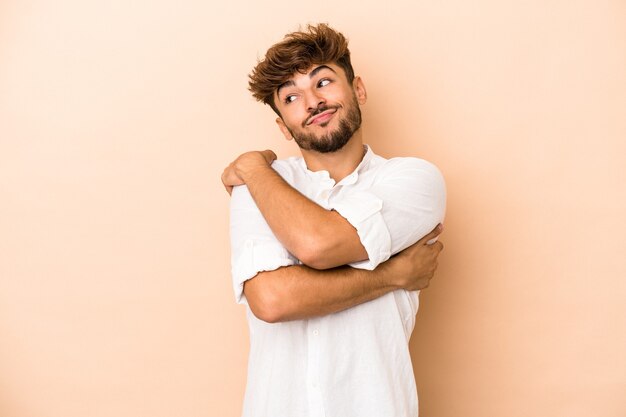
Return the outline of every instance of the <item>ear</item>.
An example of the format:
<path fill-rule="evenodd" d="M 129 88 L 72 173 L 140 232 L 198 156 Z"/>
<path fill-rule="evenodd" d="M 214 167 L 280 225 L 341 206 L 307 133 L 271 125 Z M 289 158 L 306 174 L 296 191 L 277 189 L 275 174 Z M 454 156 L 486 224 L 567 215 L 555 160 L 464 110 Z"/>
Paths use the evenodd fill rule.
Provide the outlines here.
<path fill-rule="evenodd" d="M 283 121 L 280 117 L 276 119 L 276 122 L 283 135 L 284 135 L 286 140 L 288 140 L 288 141 L 293 139 L 293 137 L 286 125 L 285 125 Z"/>
<path fill-rule="evenodd" d="M 358 101 L 359 105 L 363 105 L 366 103 L 367 99 L 367 94 L 365 86 L 361 77 L 356 75 L 353 81 L 353 88 Z"/>

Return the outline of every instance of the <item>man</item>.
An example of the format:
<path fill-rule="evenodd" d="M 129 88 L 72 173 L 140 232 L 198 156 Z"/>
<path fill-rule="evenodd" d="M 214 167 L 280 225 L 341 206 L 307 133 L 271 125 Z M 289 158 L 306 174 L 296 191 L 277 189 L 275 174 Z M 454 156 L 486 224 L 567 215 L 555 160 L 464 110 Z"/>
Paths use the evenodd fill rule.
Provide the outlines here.
<path fill-rule="evenodd" d="M 276 161 L 272 151 L 244 153 L 226 168 L 221 179 L 231 195 L 231 238 L 233 283 L 237 301 L 247 305 L 251 342 L 247 385 L 243 413 L 244 417 L 400 417 L 417 416 L 417 397 L 408 346 L 418 304 L 416 291 L 426 287 L 436 268 L 436 259 L 443 245 L 436 241 L 445 210 L 445 186 L 440 173 L 431 163 L 415 158 L 383 159 L 363 144 L 360 107 L 368 99 L 362 79 L 354 74 L 345 37 L 323 23 L 286 36 L 284 40 L 271 48 L 250 75 L 250 89 L 256 98 L 271 106 L 278 116 L 276 123 L 286 138 L 296 140 L 303 157 Z"/>

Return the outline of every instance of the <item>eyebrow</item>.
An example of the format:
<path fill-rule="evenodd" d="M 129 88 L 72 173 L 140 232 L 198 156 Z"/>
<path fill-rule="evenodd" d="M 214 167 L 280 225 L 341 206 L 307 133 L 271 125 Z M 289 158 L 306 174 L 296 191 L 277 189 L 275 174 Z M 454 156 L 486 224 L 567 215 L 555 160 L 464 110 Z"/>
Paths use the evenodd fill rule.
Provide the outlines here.
<path fill-rule="evenodd" d="M 326 65 L 321 65 L 313 69 L 309 74 L 309 78 L 312 78 L 317 75 L 317 73 L 324 69 L 327 69 L 331 71 L 336 74 L 337 73 L 333 69 Z M 276 91 L 277 97 L 280 93 L 280 90 L 285 87 L 291 86 L 295 86 L 295 82 L 293 80 L 289 80 L 279 85 Z"/>
<path fill-rule="evenodd" d="M 309 77 L 312 78 L 320 71 L 323 69 L 327 69 L 333 72 L 334 73 L 336 73 L 333 69 L 326 65 L 320 65 L 310 72 Z"/>
<path fill-rule="evenodd" d="M 278 97 L 281 89 L 285 87 L 291 86 L 295 86 L 295 85 L 294 81 L 290 80 L 289 80 L 278 86 L 276 93 Z"/>

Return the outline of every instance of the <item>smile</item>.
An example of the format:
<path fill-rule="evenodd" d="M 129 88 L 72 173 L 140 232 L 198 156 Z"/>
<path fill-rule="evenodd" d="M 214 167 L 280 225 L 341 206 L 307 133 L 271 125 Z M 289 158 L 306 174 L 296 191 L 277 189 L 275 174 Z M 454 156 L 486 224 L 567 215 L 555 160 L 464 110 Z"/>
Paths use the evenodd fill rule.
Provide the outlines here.
<path fill-rule="evenodd" d="M 316 124 L 322 124 L 330 120 L 333 116 L 337 109 L 329 109 L 311 118 L 307 123 L 307 125 Z"/>

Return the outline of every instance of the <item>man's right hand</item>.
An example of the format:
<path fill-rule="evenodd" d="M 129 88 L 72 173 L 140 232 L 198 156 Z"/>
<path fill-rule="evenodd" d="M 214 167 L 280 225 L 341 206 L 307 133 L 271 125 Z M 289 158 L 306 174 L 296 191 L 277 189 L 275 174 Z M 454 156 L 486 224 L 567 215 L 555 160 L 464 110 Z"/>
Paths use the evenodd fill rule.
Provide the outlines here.
<path fill-rule="evenodd" d="M 438 265 L 437 258 L 443 248 L 443 244 L 438 241 L 428 245 L 428 242 L 437 237 L 442 231 L 442 225 L 440 224 L 416 243 L 391 258 L 388 262 L 390 267 L 393 269 L 396 281 L 396 285 L 403 289 L 412 291 L 424 289 L 429 286 L 431 280 Z"/>

